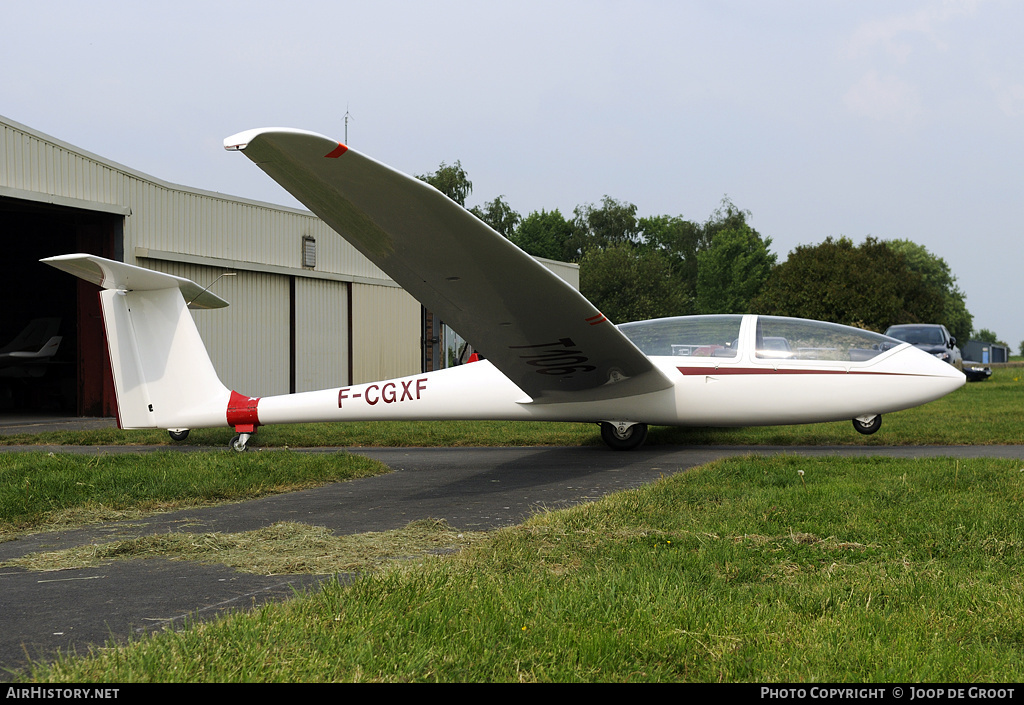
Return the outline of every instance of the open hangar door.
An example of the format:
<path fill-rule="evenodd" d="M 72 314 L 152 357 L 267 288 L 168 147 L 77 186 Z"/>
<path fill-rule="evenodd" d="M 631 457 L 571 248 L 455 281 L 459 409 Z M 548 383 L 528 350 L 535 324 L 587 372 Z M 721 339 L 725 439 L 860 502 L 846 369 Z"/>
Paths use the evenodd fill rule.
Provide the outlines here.
<path fill-rule="evenodd" d="M 39 262 L 41 258 L 80 251 L 120 260 L 124 216 L 0 196 L 0 241 L 3 247 L 0 305 L 3 311 L 0 321 L 0 413 L 93 416 L 114 416 L 116 409 L 96 287 Z M 2 354 L 6 352 L 38 350 L 56 335 L 61 339 L 53 356 L 27 359 Z"/>

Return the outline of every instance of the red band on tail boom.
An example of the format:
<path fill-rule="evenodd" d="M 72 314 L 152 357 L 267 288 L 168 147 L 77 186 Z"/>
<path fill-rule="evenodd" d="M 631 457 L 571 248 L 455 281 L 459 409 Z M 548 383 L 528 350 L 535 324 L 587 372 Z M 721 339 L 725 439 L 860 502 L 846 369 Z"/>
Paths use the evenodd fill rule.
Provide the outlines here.
<path fill-rule="evenodd" d="M 258 404 L 261 399 L 246 396 L 232 391 L 227 408 L 226 415 L 227 424 L 233 427 L 240 433 L 245 432 L 252 433 L 260 424 L 258 416 Z"/>

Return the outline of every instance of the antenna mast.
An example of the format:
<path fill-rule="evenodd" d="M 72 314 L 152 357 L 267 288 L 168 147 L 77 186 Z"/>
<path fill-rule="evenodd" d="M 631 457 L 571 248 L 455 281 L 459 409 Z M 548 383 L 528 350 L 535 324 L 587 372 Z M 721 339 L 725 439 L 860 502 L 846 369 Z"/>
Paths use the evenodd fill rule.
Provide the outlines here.
<path fill-rule="evenodd" d="M 351 116 L 348 110 L 348 107 L 346 107 L 346 112 L 344 116 L 344 142 L 346 146 L 349 144 L 348 135 L 348 123 Z"/>

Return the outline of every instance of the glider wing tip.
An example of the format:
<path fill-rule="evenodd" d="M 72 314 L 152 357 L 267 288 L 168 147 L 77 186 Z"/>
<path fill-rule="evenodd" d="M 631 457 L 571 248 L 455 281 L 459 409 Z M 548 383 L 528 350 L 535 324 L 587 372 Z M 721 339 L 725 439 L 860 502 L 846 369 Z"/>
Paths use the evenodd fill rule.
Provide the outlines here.
<path fill-rule="evenodd" d="M 237 133 L 224 139 L 223 144 L 225 150 L 230 151 L 243 151 L 253 139 L 264 131 L 264 129 L 253 129 Z"/>
<path fill-rule="evenodd" d="M 40 262 L 49 264 L 62 261 L 71 260 L 77 260 L 90 257 L 90 255 L 83 253 L 75 253 L 71 254 L 68 254 L 52 256 L 39 259 Z"/>
<path fill-rule="evenodd" d="M 326 139 L 330 139 L 316 132 L 292 128 L 278 127 L 265 127 L 252 129 L 243 131 L 230 136 L 224 139 L 223 144 L 225 150 L 232 151 L 244 151 L 252 141 L 265 134 L 282 134 L 301 135 Z"/>

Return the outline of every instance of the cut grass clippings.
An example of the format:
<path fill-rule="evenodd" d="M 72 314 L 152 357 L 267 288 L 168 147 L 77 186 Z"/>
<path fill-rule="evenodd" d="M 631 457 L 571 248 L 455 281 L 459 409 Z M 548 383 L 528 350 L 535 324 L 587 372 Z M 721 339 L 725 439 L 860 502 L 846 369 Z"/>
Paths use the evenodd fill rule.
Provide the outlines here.
<path fill-rule="evenodd" d="M 444 520 L 417 520 L 398 530 L 337 536 L 325 528 L 294 522 L 280 522 L 258 530 L 238 533 L 193 533 L 179 532 L 141 537 L 56 551 L 36 553 L 0 563 L 0 567 L 18 567 L 35 571 L 55 571 L 96 566 L 116 560 L 160 558 L 222 564 L 240 571 L 263 575 L 297 574 L 302 573 L 323 575 L 369 571 L 388 561 L 412 559 L 423 554 L 448 552 L 465 548 L 486 534 L 479 532 L 465 532 L 452 529 Z"/>

